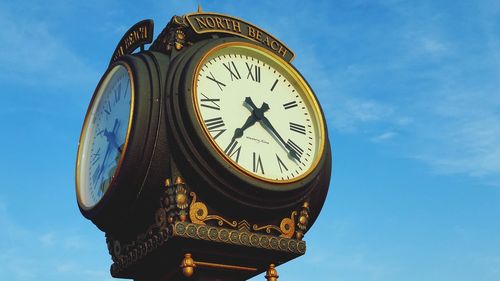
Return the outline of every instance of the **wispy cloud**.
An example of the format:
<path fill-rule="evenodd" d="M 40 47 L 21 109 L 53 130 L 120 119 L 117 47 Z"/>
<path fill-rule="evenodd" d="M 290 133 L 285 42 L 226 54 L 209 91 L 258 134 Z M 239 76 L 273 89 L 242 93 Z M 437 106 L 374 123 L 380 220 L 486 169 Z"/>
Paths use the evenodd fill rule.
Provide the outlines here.
<path fill-rule="evenodd" d="M 67 278 L 71 276 L 72 280 L 90 281 L 95 279 L 104 280 L 111 280 L 109 271 L 101 269 L 103 265 L 83 265 L 79 262 L 78 258 L 95 256 L 102 260 L 106 260 L 105 244 L 89 243 L 87 238 L 83 237 L 70 229 L 53 227 L 48 231 L 37 224 L 28 223 L 29 225 L 16 221 L 10 212 L 5 200 L 0 200 L 0 250 L 0 276 L 9 280 L 37 280 L 41 278 L 46 280 Z M 74 272 L 80 272 L 79 276 L 74 276 Z M 41 233 L 37 238 L 36 233 Z"/>
<path fill-rule="evenodd" d="M 382 142 L 393 138 L 393 137 L 397 135 L 394 132 L 390 131 L 388 131 L 373 137 L 370 139 L 374 142 Z"/>
<path fill-rule="evenodd" d="M 331 131 L 335 134 L 358 134 L 376 143 L 387 145 L 389 139 L 400 155 L 426 163 L 435 173 L 462 174 L 485 179 L 489 177 L 500 178 L 500 87 L 500 57 L 498 33 L 498 26 L 494 24 L 500 12 L 499 5 L 487 1 L 469 5 L 454 7 L 453 13 L 445 13 L 425 3 L 411 3 L 395 1 L 378 1 L 369 5 L 363 1 L 342 5 L 342 12 L 362 16 L 377 17 L 365 11 L 376 11 L 385 15 L 375 26 L 362 25 L 373 21 L 351 22 L 349 16 L 334 14 L 339 5 L 331 2 L 320 1 L 315 5 L 319 13 L 334 13 L 330 16 L 317 16 L 301 26 L 295 19 L 314 12 L 301 10 L 292 18 L 287 15 L 273 17 L 271 31 L 275 26 L 292 46 L 298 55 L 295 63 L 310 82 L 322 103 Z M 466 13 L 460 9 L 472 9 L 482 16 Z M 259 14 L 258 18 L 264 22 L 268 16 L 265 12 Z M 463 30 L 457 37 L 457 24 Z M 349 52 L 347 61 L 341 51 Z M 330 28 L 315 29 L 310 26 L 321 26 Z M 303 34 L 307 34 L 307 42 L 303 41 Z M 457 15 L 465 16 L 458 20 Z"/>
<path fill-rule="evenodd" d="M 96 75 L 95 71 L 59 37 L 57 27 L 28 15 L 14 13 L 8 4 L 0 4 L 0 23 L 3 27 L 0 31 L 0 74 L 0 82 L 7 83 L 20 83 L 30 85 L 45 85 L 61 87 L 84 85 L 94 82 Z"/>

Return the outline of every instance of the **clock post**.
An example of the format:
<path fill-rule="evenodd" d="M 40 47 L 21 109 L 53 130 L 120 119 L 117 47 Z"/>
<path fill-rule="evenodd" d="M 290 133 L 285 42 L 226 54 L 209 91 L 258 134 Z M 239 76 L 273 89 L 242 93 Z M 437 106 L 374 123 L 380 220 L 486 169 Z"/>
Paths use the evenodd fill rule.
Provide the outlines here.
<path fill-rule="evenodd" d="M 110 269 L 112 277 L 148 281 L 187 280 L 245 280 L 264 272 L 267 280 L 277 280 L 279 276 L 276 267 L 306 253 L 305 235 L 318 216 L 325 200 L 330 180 L 331 154 L 326 125 L 320 105 L 311 87 L 291 63 L 295 55 L 284 43 L 259 27 L 232 16 L 199 11 L 195 13 L 173 17 L 153 43 L 153 21 L 140 21 L 126 32 L 112 56 L 109 67 L 97 87 L 85 119 L 78 151 L 76 174 L 77 199 L 82 214 L 105 232 L 108 249 L 113 261 Z"/>

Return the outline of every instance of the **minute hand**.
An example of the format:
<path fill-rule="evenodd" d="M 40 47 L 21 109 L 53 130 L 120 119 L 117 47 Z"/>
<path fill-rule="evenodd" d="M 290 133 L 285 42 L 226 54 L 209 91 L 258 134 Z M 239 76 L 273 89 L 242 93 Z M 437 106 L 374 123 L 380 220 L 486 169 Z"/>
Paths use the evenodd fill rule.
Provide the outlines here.
<path fill-rule="evenodd" d="M 272 125 L 268 119 L 263 115 L 262 115 L 259 121 L 271 130 L 275 136 L 276 136 L 289 152 L 289 153 L 292 157 L 296 159 L 300 162 L 300 159 L 296 153 L 284 140 Z"/>

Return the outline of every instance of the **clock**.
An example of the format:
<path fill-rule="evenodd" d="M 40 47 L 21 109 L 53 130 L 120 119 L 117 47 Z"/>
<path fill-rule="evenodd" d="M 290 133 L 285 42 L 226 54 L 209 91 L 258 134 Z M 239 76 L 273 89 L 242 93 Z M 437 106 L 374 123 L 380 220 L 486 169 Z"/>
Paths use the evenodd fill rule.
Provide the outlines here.
<path fill-rule="evenodd" d="M 197 184 L 210 187 L 217 192 L 206 191 L 205 196 L 212 197 L 217 201 L 234 202 L 234 206 L 246 205 L 252 210 L 279 210 L 295 205 L 309 196 L 320 178 L 329 180 L 330 162 L 329 145 L 322 111 L 313 92 L 305 80 L 295 68 L 267 49 L 253 42 L 236 38 L 223 38 L 196 44 L 175 59 L 170 77 L 172 88 L 165 91 L 170 95 L 167 111 L 173 133 L 174 146 L 178 147 L 179 162 L 184 161 L 185 172 L 190 174 L 190 178 L 198 180 Z M 320 192 L 325 196 L 327 187 Z M 222 198 L 218 198 L 215 194 L 221 194 Z"/>
<path fill-rule="evenodd" d="M 78 205 L 83 215 L 94 222 L 99 228 L 110 233 L 116 232 L 125 221 L 130 218 L 130 210 L 135 209 L 137 214 L 146 204 L 142 204 L 141 200 L 154 193 L 155 188 L 160 187 L 165 174 L 150 172 L 157 167 L 152 163 L 156 156 L 166 157 L 163 147 L 165 140 L 159 141 L 159 138 L 165 135 L 160 126 L 161 110 L 160 77 L 165 75 L 169 59 L 166 55 L 150 52 L 124 56 L 109 66 L 98 85 L 90 102 L 83 126 L 77 154 L 76 175 L 76 190 Z M 168 170 L 168 165 L 162 165 L 166 170 Z"/>
<path fill-rule="evenodd" d="M 119 170 L 126 150 L 130 133 L 130 122 L 133 116 L 134 95 L 132 94 L 133 84 L 130 67 L 125 64 L 117 64 L 109 71 L 95 95 L 93 102 L 90 106 L 88 116 L 85 122 L 81 142 L 81 148 L 79 152 L 79 163 L 77 171 L 77 189 L 80 205 L 85 209 L 92 209 L 105 195 Z"/>
<path fill-rule="evenodd" d="M 224 160 L 233 165 L 236 170 L 249 176 L 269 183 L 284 184 L 298 181 L 311 173 L 317 165 L 323 150 L 325 140 L 323 119 L 318 105 L 311 90 L 297 71 L 268 50 L 250 43 L 230 42 L 218 46 L 208 51 L 200 61 L 194 73 L 192 97 L 198 123 L 203 130 L 207 140 Z"/>

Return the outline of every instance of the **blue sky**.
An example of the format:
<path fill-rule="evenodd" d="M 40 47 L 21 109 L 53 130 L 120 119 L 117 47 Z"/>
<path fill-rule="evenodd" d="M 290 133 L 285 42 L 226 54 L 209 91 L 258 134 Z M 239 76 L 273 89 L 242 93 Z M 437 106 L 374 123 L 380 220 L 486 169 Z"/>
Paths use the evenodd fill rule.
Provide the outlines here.
<path fill-rule="evenodd" d="M 308 248 L 306 255 L 278 268 L 281 280 L 389 281 L 454 280 L 500 280 L 500 1 L 360 1 L 221 1 L 203 1 L 204 10 L 230 14 L 260 26 L 285 42 L 297 55 L 294 64 L 310 82 L 324 108 L 334 155 L 330 192 L 320 218 L 306 237 Z M 195 11 L 198 1 L 186 1 L 48 0 L 44 1 L 0 1 L 0 95 L 2 102 L 0 113 L 0 280 L 112 280 L 108 273 L 110 261 L 102 233 L 79 214 L 74 193 L 74 166 L 78 139 L 85 112 L 95 86 L 104 71 L 116 44 L 128 27 L 145 18 L 155 19 L 156 36 L 173 15 Z"/>

